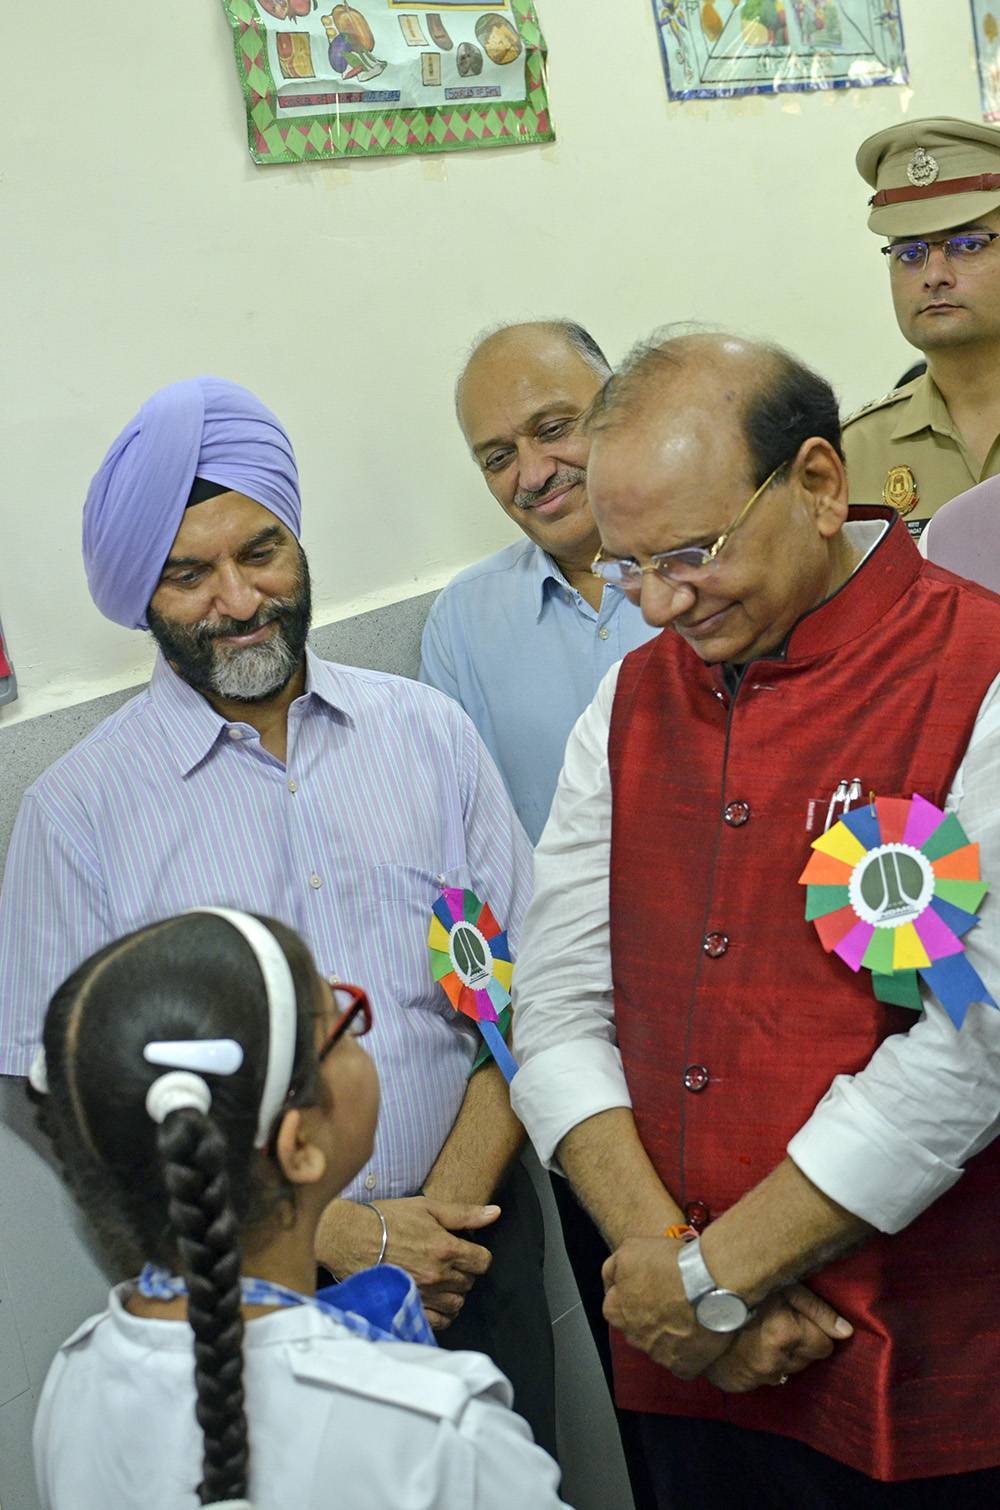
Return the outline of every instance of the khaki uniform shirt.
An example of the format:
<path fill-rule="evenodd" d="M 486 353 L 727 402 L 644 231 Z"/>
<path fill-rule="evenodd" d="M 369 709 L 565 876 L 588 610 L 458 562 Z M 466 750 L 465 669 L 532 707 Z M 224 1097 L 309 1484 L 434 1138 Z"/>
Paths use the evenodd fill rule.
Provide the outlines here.
<path fill-rule="evenodd" d="M 953 423 L 943 397 L 929 375 L 924 374 L 845 419 L 843 436 L 852 504 L 885 504 L 897 506 L 913 536 L 918 538 L 930 517 L 946 502 L 985 479 L 1000 473 L 1000 436 L 995 438 L 982 466 L 978 466 Z"/>

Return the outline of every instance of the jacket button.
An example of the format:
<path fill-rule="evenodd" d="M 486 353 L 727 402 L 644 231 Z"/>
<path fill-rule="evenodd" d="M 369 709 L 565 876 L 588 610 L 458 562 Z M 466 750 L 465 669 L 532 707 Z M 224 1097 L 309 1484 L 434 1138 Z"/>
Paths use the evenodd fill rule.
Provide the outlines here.
<path fill-rule="evenodd" d="M 750 804 L 742 799 L 728 804 L 724 811 L 724 821 L 732 827 L 742 827 L 749 819 L 751 813 Z"/>
<path fill-rule="evenodd" d="M 684 1073 L 683 1082 L 686 1089 L 691 1092 L 701 1092 L 706 1088 L 709 1082 L 709 1072 L 706 1066 L 698 1064 L 692 1064 L 687 1067 Z"/>
<path fill-rule="evenodd" d="M 700 1232 L 708 1225 L 710 1214 L 709 1209 L 705 1203 L 695 1200 L 687 1204 L 685 1213 L 687 1221 L 696 1231 Z"/>
<path fill-rule="evenodd" d="M 714 959 L 720 958 L 727 952 L 729 945 L 729 938 L 724 932 L 710 932 L 703 938 L 703 950 L 708 957 Z"/>

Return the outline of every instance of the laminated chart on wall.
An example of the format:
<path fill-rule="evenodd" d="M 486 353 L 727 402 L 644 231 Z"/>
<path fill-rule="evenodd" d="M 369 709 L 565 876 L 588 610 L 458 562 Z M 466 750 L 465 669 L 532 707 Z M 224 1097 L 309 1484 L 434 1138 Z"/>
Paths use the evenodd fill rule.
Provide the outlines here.
<path fill-rule="evenodd" d="M 659 31 L 667 89 L 672 100 L 686 100 L 904 83 L 908 80 L 899 0 L 705 0 L 651 0 Z"/>
<path fill-rule="evenodd" d="M 1000 0 L 970 0 L 972 21 L 978 68 L 983 119 L 988 122 L 1000 122 Z"/>
<path fill-rule="evenodd" d="M 451 151 L 534 144 L 554 140 L 546 83 L 546 49 L 533 0 L 496 0 L 492 3 L 405 3 L 401 0 L 360 0 L 357 5 L 331 4 L 326 0 L 221 0 L 233 32 L 237 68 L 246 103 L 250 154 L 259 164 L 290 163 L 328 158 Z"/>

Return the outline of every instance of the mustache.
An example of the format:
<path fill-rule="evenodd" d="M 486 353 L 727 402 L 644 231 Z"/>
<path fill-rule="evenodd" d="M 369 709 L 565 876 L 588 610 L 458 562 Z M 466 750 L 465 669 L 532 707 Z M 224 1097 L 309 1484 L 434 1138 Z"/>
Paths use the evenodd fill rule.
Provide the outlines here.
<path fill-rule="evenodd" d="M 285 600 L 275 599 L 261 605 L 252 617 L 242 622 L 231 617 L 212 625 L 204 621 L 191 627 L 191 634 L 199 645 L 206 646 L 215 640 L 228 637 L 251 634 L 273 621 L 286 618 L 295 605 Z"/>
<path fill-rule="evenodd" d="M 516 506 L 528 509 L 535 507 L 553 494 L 569 486 L 576 485 L 584 482 L 586 478 L 586 468 L 568 468 L 548 480 L 543 488 L 534 491 L 520 490 L 515 494 L 514 501 Z"/>

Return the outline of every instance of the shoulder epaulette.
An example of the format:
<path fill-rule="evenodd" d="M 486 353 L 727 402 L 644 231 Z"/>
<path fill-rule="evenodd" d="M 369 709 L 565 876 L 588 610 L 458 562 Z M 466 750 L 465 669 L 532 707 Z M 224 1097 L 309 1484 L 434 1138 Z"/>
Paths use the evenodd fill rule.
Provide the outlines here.
<path fill-rule="evenodd" d="M 909 397 L 912 393 L 913 381 L 896 388 L 880 398 L 869 402 L 842 419 L 841 424 L 842 429 L 864 416 Z"/>

